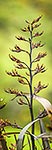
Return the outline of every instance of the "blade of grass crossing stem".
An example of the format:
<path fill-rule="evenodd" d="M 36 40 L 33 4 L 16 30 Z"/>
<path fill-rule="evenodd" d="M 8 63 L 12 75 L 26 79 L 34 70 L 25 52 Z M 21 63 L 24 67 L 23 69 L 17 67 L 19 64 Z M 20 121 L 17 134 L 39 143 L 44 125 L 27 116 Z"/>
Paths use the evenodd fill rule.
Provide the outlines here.
<path fill-rule="evenodd" d="M 38 117 L 37 119 L 31 122 L 24 127 L 21 131 L 18 137 L 17 144 L 17 150 L 22 150 L 22 145 L 23 147 L 22 143 L 24 135 L 30 126 L 34 123 L 40 120 L 39 119 Z"/>

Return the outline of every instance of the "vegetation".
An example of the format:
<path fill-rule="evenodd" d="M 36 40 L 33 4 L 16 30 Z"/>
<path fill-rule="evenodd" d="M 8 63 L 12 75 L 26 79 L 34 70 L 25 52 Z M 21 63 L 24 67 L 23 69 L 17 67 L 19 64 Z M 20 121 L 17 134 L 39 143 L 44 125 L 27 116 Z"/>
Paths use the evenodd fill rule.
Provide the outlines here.
<path fill-rule="evenodd" d="M 33 50 L 34 51 L 40 47 L 41 48 L 45 45 L 40 42 L 42 41 L 35 42 L 34 44 L 34 40 L 37 36 L 39 38 L 43 33 L 45 31 L 37 32 L 37 28 L 42 24 L 38 22 L 40 20 L 42 16 L 39 17 L 35 19 L 30 23 L 30 22 L 26 20 L 25 23 L 26 21 L 27 26 L 22 29 L 21 28 L 22 32 L 28 33 L 28 37 L 27 39 L 22 36 L 16 36 L 16 39 L 21 42 L 22 41 L 28 44 L 29 46 L 29 50 L 21 48 L 20 46 L 16 45 L 15 45 L 14 49 L 9 49 L 14 53 L 19 54 L 23 53 L 23 56 L 27 54 L 28 62 L 27 64 L 27 60 L 18 59 L 16 56 L 9 54 L 9 58 L 14 62 L 15 69 L 11 69 L 13 70 L 9 72 L 7 70 L 6 72 L 8 75 L 13 77 L 14 78 L 18 78 L 18 82 L 22 85 L 26 87 L 24 91 L 23 90 L 23 86 L 21 91 L 17 88 L 18 89 L 10 88 L 6 90 L 5 88 L 5 92 L 10 93 L 8 94 L 16 95 L 10 100 L 12 101 L 16 99 L 17 103 L 22 106 L 24 106 L 22 105 L 28 106 L 29 112 L 30 112 L 31 122 L 23 128 L 16 123 L 14 123 L 14 124 L 7 120 L 5 120 L 5 121 L 1 119 L 0 122 L 0 129 L 1 145 L 1 149 L 6 150 L 10 149 L 13 150 L 17 149 L 18 150 L 26 149 L 25 136 L 27 137 L 27 141 L 28 149 L 32 150 L 36 150 L 37 149 L 37 145 L 35 141 L 37 140 L 37 141 L 40 146 L 41 150 L 44 149 L 44 150 L 48 149 L 47 150 L 51 149 L 50 146 L 50 139 L 52 136 L 51 134 L 47 133 L 44 127 L 44 125 L 42 119 L 48 115 L 52 119 L 51 117 L 52 113 L 52 106 L 50 102 L 46 99 L 42 97 L 38 96 L 38 93 L 42 90 L 46 88 L 47 88 L 48 85 L 42 84 L 40 80 L 36 86 L 34 86 L 34 79 L 40 72 L 41 74 L 44 73 L 46 71 L 45 67 L 42 63 L 40 66 L 39 61 L 43 58 L 48 54 L 45 52 L 39 52 L 34 58 L 35 51 L 33 54 Z M 33 106 L 33 103 L 35 103 L 35 100 L 41 103 L 44 108 L 43 112 L 39 112 L 38 116 L 35 118 Z M 8 134 L 12 134 L 14 135 L 15 143 L 14 145 L 13 142 L 12 142 L 10 147 L 8 149 L 7 142 L 4 137 L 5 136 L 10 135 Z M 35 136 L 35 124 L 38 120 L 40 128 L 40 134 L 37 136 Z M 19 129 L 15 132 L 15 131 L 8 133 L 6 133 L 5 128 L 7 126 L 12 126 L 10 127 L 15 128 Z M 6 104 L 4 103 L 5 104 L 0 107 L 1 110 L 4 106 L 5 107 Z M 40 137 L 42 140 L 42 146 L 41 143 L 39 140 Z M 31 125 L 31 131 L 28 130 L 28 129 Z M 19 135 L 17 139 L 17 137 L 18 133 Z M 28 89 L 28 93 L 27 91 L 26 89 Z M 36 32 L 34 31 L 35 29 L 36 31 Z M 17 98 L 18 96 L 18 100 Z M 22 55 L 21 56 L 22 58 Z"/>

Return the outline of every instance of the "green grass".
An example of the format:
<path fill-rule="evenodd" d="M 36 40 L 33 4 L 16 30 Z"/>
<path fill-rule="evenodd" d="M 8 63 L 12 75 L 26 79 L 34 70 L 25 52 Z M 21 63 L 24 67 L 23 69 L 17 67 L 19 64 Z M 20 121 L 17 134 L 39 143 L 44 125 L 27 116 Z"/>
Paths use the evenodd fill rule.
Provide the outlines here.
<path fill-rule="evenodd" d="M 8 149 L 11 145 L 11 143 L 15 144 L 15 140 L 14 135 L 10 134 L 12 135 L 8 135 L 8 136 L 4 138 L 7 140 L 7 143 Z M 11 128 L 8 127 L 5 129 L 6 133 L 12 132 L 10 133 L 14 132 L 14 133 L 19 131 L 21 131 L 17 129 L 13 129 L 10 127 Z M 24 145 L 27 144 L 24 148 L 24 150 L 27 150 L 29 148 L 28 144 L 27 135 L 25 136 Z M 40 138 L 39 140 L 35 141 L 37 148 L 37 150 L 38 150 L 38 148 L 41 150 L 40 144 L 41 146 L 41 143 L 42 145 L 41 140 Z M 38 129 L 36 132 L 36 135 L 40 134 L 39 133 Z M 16 134 L 16 139 L 18 137 Z M 30 139 L 30 141 L 31 141 L 31 140 Z"/>

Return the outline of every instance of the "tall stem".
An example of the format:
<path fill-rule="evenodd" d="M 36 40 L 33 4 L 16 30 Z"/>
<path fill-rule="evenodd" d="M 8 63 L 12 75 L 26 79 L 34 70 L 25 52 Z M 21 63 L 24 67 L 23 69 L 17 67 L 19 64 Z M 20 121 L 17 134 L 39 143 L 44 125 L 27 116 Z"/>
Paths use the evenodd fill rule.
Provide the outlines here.
<path fill-rule="evenodd" d="M 33 96 L 32 89 L 32 29 L 30 32 L 30 109 L 31 121 L 35 120 L 34 119 L 33 110 L 33 105 L 32 107 L 33 102 L 32 104 L 33 100 Z M 32 150 L 34 150 L 34 139 L 35 138 L 31 137 L 32 145 Z M 32 126 L 32 134 L 34 134 L 34 123 Z"/>

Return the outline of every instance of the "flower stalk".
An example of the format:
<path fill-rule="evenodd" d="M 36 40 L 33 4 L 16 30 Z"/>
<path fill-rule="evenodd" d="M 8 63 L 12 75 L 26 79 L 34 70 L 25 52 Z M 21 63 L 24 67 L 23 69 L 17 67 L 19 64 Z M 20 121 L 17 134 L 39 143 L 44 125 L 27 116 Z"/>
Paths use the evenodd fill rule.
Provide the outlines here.
<path fill-rule="evenodd" d="M 30 113 L 31 121 L 28 125 L 23 128 L 23 129 L 19 126 L 17 127 L 16 125 L 12 125 L 12 127 L 16 127 L 22 129 L 18 137 L 18 139 L 16 139 L 16 135 L 15 134 L 16 143 L 15 148 L 16 146 L 16 150 L 22 150 L 24 148 L 23 141 L 24 143 L 23 139 L 25 134 L 29 134 L 30 135 L 30 139 L 27 135 L 27 139 L 30 150 L 35 150 L 37 149 L 35 144 L 35 140 L 38 138 L 42 138 L 42 139 L 45 137 L 41 137 L 43 133 L 43 136 L 44 135 L 44 131 L 42 131 L 43 127 L 43 123 L 38 120 L 41 119 L 47 116 L 52 115 L 52 106 L 50 102 L 48 100 L 37 95 L 40 91 L 46 88 L 47 88 L 48 85 L 43 84 L 42 85 L 40 80 L 36 86 L 34 86 L 34 92 L 33 89 L 33 79 L 37 74 L 41 73 L 41 74 L 45 72 L 46 70 L 44 65 L 43 64 L 41 65 L 40 66 L 39 61 L 47 55 L 47 53 L 45 52 L 39 52 L 37 56 L 33 58 L 32 55 L 33 51 L 39 48 L 40 46 L 40 48 L 44 46 L 45 45 L 40 42 L 42 41 L 39 41 L 35 43 L 34 44 L 33 39 L 37 38 L 38 37 L 43 35 L 44 31 L 43 31 L 39 33 L 38 31 L 36 32 L 34 32 L 34 29 L 38 28 L 41 24 L 42 23 L 37 24 L 41 18 L 43 16 L 41 16 L 35 19 L 30 23 L 29 21 L 25 20 L 25 21 L 27 25 L 27 26 L 22 29 L 21 30 L 26 33 L 26 32 L 30 34 L 28 35 L 31 36 L 27 39 L 21 36 L 15 36 L 17 40 L 21 41 L 26 42 L 29 44 L 29 51 L 25 50 L 26 49 L 21 48 L 17 45 L 15 45 L 14 49 L 9 49 L 14 53 L 12 54 L 17 53 L 17 54 L 22 52 L 23 53 L 27 54 L 29 59 L 29 66 L 28 63 L 26 61 L 22 61 L 19 59 L 18 59 L 14 56 L 9 54 L 9 58 L 15 63 L 14 65 L 15 69 L 11 69 L 13 70 L 9 72 L 7 70 L 6 72 L 8 75 L 14 77 L 12 78 L 17 78 L 17 80 L 21 85 L 26 86 L 29 88 L 29 92 L 28 93 L 14 89 L 15 88 L 9 88 L 6 90 L 4 91 L 10 94 L 15 95 L 11 100 L 12 101 L 18 97 L 17 102 L 20 106 L 24 105 L 28 106 Z M 37 118 L 36 116 L 36 119 L 34 119 L 33 103 L 34 99 L 38 101 L 44 108 L 43 112 L 39 114 Z M 36 136 L 35 136 L 34 132 L 35 134 L 35 127 L 34 122 L 35 124 L 36 120 L 37 119 L 37 121 L 39 121 L 41 133 L 42 133 L 40 136 Z M 45 144 L 43 139 L 43 150 L 46 146 L 47 143 L 49 146 L 49 142 L 47 138 L 44 139 L 46 140 Z M 22 74 L 18 73 L 18 70 L 22 70 L 21 69 L 25 71 L 26 76 L 24 75 L 20 75 Z M 32 133 L 28 132 L 28 129 L 31 125 L 31 132 Z M 34 64 L 37 63 L 36 68 L 34 67 L 33 69 L 33 64 Z M 1 109 L 6 106 L 4 105 L 0 107 L 0 109 Z M 25 145 L 26 147 L 26 144 Z"/>
<path fill-rule="evenodd" d="M 31 27 L 30 34 L 30 109 L 31 121 L 35 120 L 34 119 L 33 108 L 33 98 L 32 85 L 32 29 Z M 35 138 L 31 137 L 32 145 L 32 150 L 34 150 L 34 139 Z M 32 124 L 32 134 L 34 134 L 34 124 Z"/>

